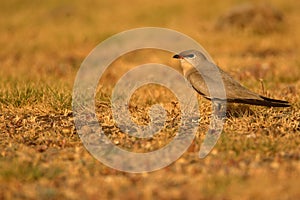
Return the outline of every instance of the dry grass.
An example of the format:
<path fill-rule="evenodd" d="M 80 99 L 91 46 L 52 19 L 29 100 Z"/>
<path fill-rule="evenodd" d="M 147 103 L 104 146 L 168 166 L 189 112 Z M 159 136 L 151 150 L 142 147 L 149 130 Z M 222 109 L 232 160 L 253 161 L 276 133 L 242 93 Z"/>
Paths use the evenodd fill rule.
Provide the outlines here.
<path fill-rule="evenodd" d="M 0 11 L 0 64 L 0 199 L 158 199 L 299 199 L 300 153 L 300 69 L 299 50 L 300 40 L 299 15 L 300 3 L 293 1 L 274 0 L 272 4 L 283 13 L 283 20 L 277 30 L 259 33 L 250 29 L 227 28 L 223 30 L 216 30 L 215 26 L 221 16 L 240 1 L 219 1 L 214 5 L 209 1 L 155 1 L 147 2 L 135 0 L 130 3 L 123 1 L 96 2 L 88 1 L 82 2 L 76 1 L 71 5 L 66 1 L 50 1 L 38 3 L 14 0 L 3 2 Z M 77 71 L 85 56 L 100 42 L 111 35 L 127 29 L 145 26 L 157 26 L 171 28 L 189 35 L 202 44 L 220 66 L 252 90 L 271 97 L 288 100 L 293 104 L 291 108 L 267 108 L 231 105 L 221 138 L 212 152 L 207 158 L 201 160 L 197 157 L 200 145 L 208 128 L 210 112 L 210 103 L 199 97 L 201 118 L 201 122 L 194 142 L 185 154 L 173 164 L 159 171 L 140 174 L 130 174 L 111 169 L 100 163 L 85 150 L 75 130 L 71 108 L 71 99 L 72 85 Z M 154 150 L 169 142 L 178 128 L 178 115 L 180 108 L 174 96 L 161 87 L 145 87 L 136 92 L 131 100 L 130 110 L 134 121 L 141 124 L 149 123 L 148 108 L 155 103 L 161 103 L 167 109 L 167 121 L 165 129 L 152 140 L 137 140 L 120 132 L 111 119 L 110 102 L 110 92 L 121 74 L 137 65 L 146 62 L 156 62 L 166 64 L 178 70 L 178 63 L 170 58 L 170 54 L 162 53 L 153 57 L 153 51 L 140 52 L 142 57 L 132 58 L 134 54 L 129 54 L 113 63 L 101 81 L 96 102 L 98 120 L 106 127 L 105 132 L 116 144 L 128 149 L 141 152 Z"/>

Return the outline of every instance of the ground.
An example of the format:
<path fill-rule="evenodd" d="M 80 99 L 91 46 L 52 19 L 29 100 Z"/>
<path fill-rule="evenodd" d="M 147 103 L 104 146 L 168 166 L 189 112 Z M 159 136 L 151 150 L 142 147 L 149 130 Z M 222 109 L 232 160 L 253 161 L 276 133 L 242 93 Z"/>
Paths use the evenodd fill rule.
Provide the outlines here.
<path fill-rule="evenodd" d="M 269 1 L 276 10 L 276 16 L 260 14 L 268 11 L 264 9 L 256 9 L 255 20 L 246 16 L 240 17 L 238 23 L 233 23 L 225 17 L 231 16 L 231 8 L 245 3 L 237 0 L 212 2 L 207 0 L 201 1 L 155 1 L 147 2 L 136 0 L 130 2 L 122 1 L 92 2 L 75 0 L 72 4 L 67 1 L 54 1 L 36 2 L 15 0 L 2 2 L 0 16 L 0 86 L 0 199 L 182 199 L 299 199 L 300 157 L 300 67 L 299 50 L 300 40 L 299 15 L 300 3 L 288 0 Z M 204 159 L 198 158 L 198 153 L 208 127 L 211 112 L 210 102 L 197 95 L 201 118 L 195 139 L 187 151 L 174 163 L 158 171 L 133 174 L 119 171 L 106 166 L 93 157 L 84 147 L 75 128 L 71 104 L 73 84 L 80 65 L 93 48 L 109 36 L 129 29 L 147 26 L 170 28 L 190 36 L 202 45 L 218 65 L 251 90 L 272 98 L 283 99 L 292 103 L 290 108 L 267 108 L 255 106 L 230 105 L 227 113 L 227 117 L 221 137 L 212 152 Z M 171 53 L 147 49 L 127 54 L 113 62 L 100 81 L 96 98 L 96 110 L 99 121 L 105 129 L 105 134 L 118 146 L 138 152 L 154 151 L 172 140 L 179 126 L 180 107 L 174 95 L 165 88 L 154 85 L 138 89 L 132 97 L 129 108 L 134 122 L 145 125 L 150 121 L 148 110 L 156 102 L 164 106 L 167 112 L 165 128 L 153 138 L 137 140 L 122 133 L 113 121 L 110 107 L 111 91 L 117 80 L 128 70 L 141 63 L 156 62 L 168 65 L 179 71 L 179 62 L 172 59 Z M 259 16 L 264 16 L 262 22 Z"/>

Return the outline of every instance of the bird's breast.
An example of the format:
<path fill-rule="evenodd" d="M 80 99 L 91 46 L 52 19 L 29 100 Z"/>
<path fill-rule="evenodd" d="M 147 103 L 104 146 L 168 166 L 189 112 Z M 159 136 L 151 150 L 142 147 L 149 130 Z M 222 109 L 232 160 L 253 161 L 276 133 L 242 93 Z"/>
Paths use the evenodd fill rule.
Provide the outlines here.
<path fill-rule="evenodd" d="M 183 73 L 183 74 L 186 78 L 186 76 L 189 70 L 193 69 L 194 68 L 193 65 L 183 59 L 182 61 L 181 59 L 181 66 Z"/>

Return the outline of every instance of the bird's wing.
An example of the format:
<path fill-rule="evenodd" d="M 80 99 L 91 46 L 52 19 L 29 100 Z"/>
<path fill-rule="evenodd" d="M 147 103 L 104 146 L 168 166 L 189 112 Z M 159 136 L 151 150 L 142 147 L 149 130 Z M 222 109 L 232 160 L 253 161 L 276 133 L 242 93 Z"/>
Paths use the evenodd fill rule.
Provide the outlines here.
<path fill-rule="evenodd" d="M 211 99 L 211 96 L 207 87 L 207 85 L 203 78 L 198 71 L 194 68 L 192 69 L 191 69 L 186 73 L 186 77 L 187 79 L 195 90 L 200 94 L 204 96 L 206 98 Z"/>
<path fill-rule="evenodd" d="M 281 100 L 273 99 L 262 96 L 255 93 L 251 91 L 244 87 L 236 81 L 230 76 L 220 69 L 220 73 L 223 81 L 223 85 L 219 83 L 221 83 L 218 77 L 221 77 L 211 74 L 211 70 L 207 73 L 203 72 L 199 73 L 197 69 L 193 68 L 188 71 L 185 75 L 188 80 L 196 91 L 203 96 L 208 99 L 212 100 L 216 99 L 221 100 L 225 100 L 228 102 L 237 103 L 241 103 L 254 105 L 258 105 L 272 107 L 288 107 L 290 106 L 289 102 Z M 211 91 L 210 93 L 207 85 L 211 85 L 210 87 L 214 94 L 213 96 Z M 225 88 L 226 96 L 224 99 L 224 89 Z"/>
<path fill-rule="evenodd" d="M 236 81 L 229 75 L 217 66 L 212 63 L 208 61 L 206 62 L 202 62 L 201 65 L 195 67 L 186 67 L 184 73 L 185 76 L 195 90 L 206 98 L 212 100 L 225 100 L 228 102 L 237 103 L 241 103 L 254 105 L 258 105 L 272 107 L 288 107 L 290 106 L 289 102 L 281 100 L 273 99 L 262 96 L 249 90 Z"/>
<path fill-rule="evenodd" d="M 230 76 L 216 66 L 208 66 L 214 64 L 210 63 L 204 65 L 206 67 L 201 66 L 201 70 L 200 68 L 199 71 L 195 68 L 190 69 L 186 74 L 186 77 L 196 91 L 202 95 L 206 98 L 211 99 L 222 99 L 226 98 L 227 101 L 233 102 L 239 99 L 252 99 L 263 100 L 259 95 L 251 91 L 244 87 L 236 81 Z M 208 85 L 213 91 L 209 91 Z M 221 82 L 220 77 L 222 77 L 223 83 Z M 225 87 L 225 93 L 223 92 Z M 214 95 L 210 95 L 214 92 Z"/>

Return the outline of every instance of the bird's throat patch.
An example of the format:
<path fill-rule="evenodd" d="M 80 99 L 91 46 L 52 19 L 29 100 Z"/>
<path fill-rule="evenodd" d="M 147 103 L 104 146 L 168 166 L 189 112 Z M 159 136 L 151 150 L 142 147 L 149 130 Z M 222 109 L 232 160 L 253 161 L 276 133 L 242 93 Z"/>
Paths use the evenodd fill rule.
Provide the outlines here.
<path fill-rule="evenodd" d="M 188 71 L 194 68 L 194 66 L 184 59 L 181 59 L 181 66 L 183 73 L 184 76 L 186 77 Z"/>

